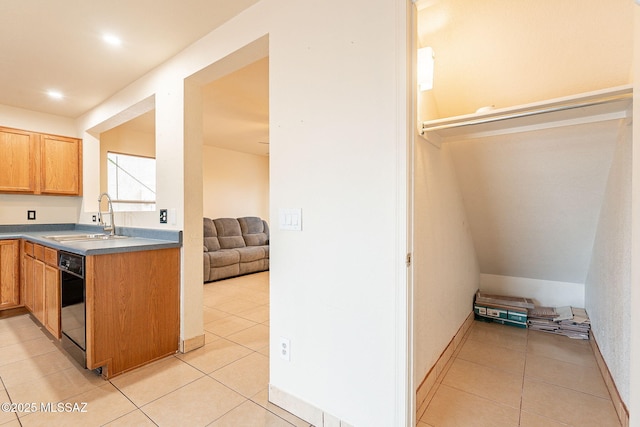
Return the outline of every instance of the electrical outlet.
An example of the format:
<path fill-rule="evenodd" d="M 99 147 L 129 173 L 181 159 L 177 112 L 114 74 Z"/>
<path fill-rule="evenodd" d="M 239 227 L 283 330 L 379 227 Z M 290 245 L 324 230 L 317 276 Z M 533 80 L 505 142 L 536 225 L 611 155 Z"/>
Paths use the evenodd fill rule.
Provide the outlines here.
<path fill-rule="evenodd" d="M 160 223 L 162 224 L 166 224 L 168 219 L 167 210 L 168 209 L 160 209 Z"/>
<path fill-rule="evenodd" d="M 36 220 L 36 211 L 34 210 L 28 210 L 27 213 L 27 220 Z"/>
<path fill-rule="evenodd" d="M 284 337 L 280 337 L 279 348 L 278 350 L 281 358 L 282 359 L 288 362 L 290 361 L 290 341 L 289 339 Z"/>
<path fill-rule="evenodd" d="M 92 215 L 92 222 L 96 222 L 97 220 L 97 215 Z"/>

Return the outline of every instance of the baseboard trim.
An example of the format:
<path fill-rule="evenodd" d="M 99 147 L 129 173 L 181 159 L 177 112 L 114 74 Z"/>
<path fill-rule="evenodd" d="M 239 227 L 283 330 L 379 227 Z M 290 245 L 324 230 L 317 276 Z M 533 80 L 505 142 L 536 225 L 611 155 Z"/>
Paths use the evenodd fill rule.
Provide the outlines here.
<path fill-rule="evenodd" d="M 608 367 L 601 353 L 595 338 L 591 330 L 590 335 L 590 341 L 599 369 L 604 380 L 622 427 L 629 427 L 629 413 L 628 409 L 622 400 Z"/>
<path fill-rule="evenodd" d="M 182 340 L 180 344 L 180 353 L 187 353 L 201 347 L 205 346 L 205 335 L 203 334 L 184 340 Z"/>
<path fill-rule="evenodd" d="M 327 413 L 303 400 L 284 391 L 270 384 L 269 385 L 269 402 L 289 412 L 299 418 L 311 424 L 316 427 L 352 427 L 350 424 L 332 415 Z"/>
<path fill-rule="evenodd" d="M 474 312 L 470 313 L 462 324 L 445 349 L 440 355 L 436 362 L 429 371 L 421 382 L 416 391 L 416 419 L 419 420 L 424 413 L 436 389 L 435 385 L 440 383 L 447 369 L 449 363 L 462 343 L 474 320 Z"/>

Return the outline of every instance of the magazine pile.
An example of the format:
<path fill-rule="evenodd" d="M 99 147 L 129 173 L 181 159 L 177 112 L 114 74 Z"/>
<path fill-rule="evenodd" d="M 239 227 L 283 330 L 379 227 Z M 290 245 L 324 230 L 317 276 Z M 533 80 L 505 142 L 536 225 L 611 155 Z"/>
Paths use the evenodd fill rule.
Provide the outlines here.
<path fill-rule="evenodd" d="M 591 325 L 587 313 L 583 308 L 579 308 L 567 306 L 563 307 L 554 307 L 536 306 L 531 298 L 487 294 L 477 290 L 474 300 L 474 311 L 476 319 L 522 328 L 527 328 L 544 332 L 562 335 L 575 339 L 588 339 Z"/>
<path fill-rule="evenodd" d="M 589 339 L 589 335 L 591 324 L 585 309 L 567 306 L 565 307 L 538 307 L 528 310 L 528 320 L 527 322 L 529 329 L 562 335 L 575 339 Z"/>

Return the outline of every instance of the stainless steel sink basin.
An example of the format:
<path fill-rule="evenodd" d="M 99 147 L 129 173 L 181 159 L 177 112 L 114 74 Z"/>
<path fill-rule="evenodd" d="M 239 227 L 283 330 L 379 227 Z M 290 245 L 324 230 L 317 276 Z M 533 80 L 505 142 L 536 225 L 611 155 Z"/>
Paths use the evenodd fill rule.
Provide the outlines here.
<path fill-rule="evenodd" d="M 102 240 L 106 240 L 121 239 L 129 237 L 127 236 L 105 234 L 101 234 L 97 233 L 95 234 L 68 234 L 64 235 L 44 236 L 46 238 L 54 240 L 58 242 L 64 243 L 68 243 L 82 241 Z"/>

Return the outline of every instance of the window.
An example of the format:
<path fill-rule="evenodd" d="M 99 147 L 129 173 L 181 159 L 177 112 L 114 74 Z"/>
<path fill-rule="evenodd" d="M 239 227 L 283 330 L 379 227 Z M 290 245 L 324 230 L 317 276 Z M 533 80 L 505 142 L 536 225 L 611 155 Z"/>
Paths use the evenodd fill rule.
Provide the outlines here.
<path fill-rule="evenodd" d="M 156 191 L 156 162 L 155 158 L 108 152 L 107 157 L 107 190 L 112 199 L 114 211 L 155 211 Z"/>

